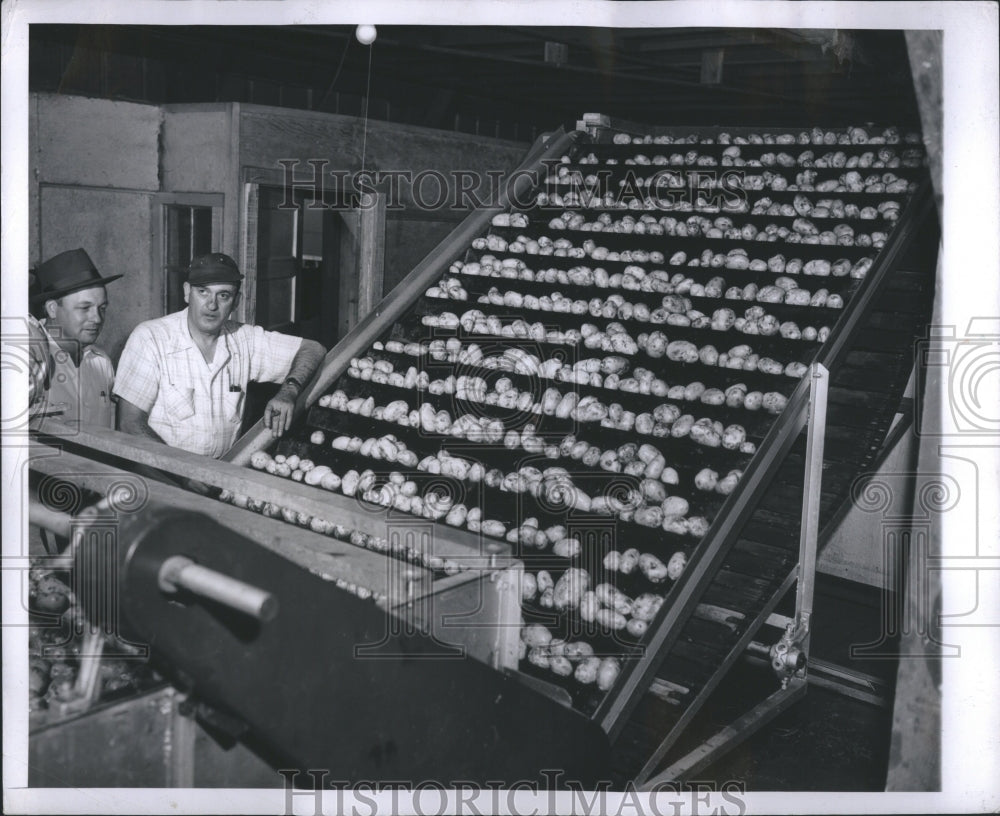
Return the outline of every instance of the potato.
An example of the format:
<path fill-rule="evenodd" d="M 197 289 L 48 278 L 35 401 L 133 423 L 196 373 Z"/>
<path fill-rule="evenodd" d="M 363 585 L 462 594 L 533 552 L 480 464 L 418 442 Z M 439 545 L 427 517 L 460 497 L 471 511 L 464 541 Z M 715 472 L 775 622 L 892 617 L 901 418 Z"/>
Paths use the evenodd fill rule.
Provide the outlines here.
<path fill-rule="evenodd" d="M 785 296 L 784 300 L 786 304 L 798 306 L 803 306 L 810 305 L 811 295 L 810 291 L 802 288 L 795 288 L 788 291 Z"/>
<path fill-rule="evenodd" d="M 305 484 L 313 486 L 319 485 L 323 477 L 333 472 L 329 466 L 321 465 L 313 468 L 306 473 L 303 480 Z"/>
<path fill-rule="evenodd" d="M 816 259 L 806 262 L 802 270 L 804 275 L 824 276 L 828 276 L 832 273 L 831 264 L 827 259 Z"/>
<path fill-rule="evenodd" d="M 675 581 L 680 577 L 687 563 L 687 559 L 686 554 L 682 551 L 678 551 L 673 554 L 669 560 L 667 566 L 667 574 L 669 579 Z"/>
<path fill-rule="evenodd" d="M 649 581 L 656 583 L 661 583 L 667 578 L 667 567 L 658 557 L 650 553 L 643 553 L 639 559 L 639 568 Z"/>
<path fill-rule="evenodd" d="M 694 480 L 696 486 L 699 490 L 710 491 L 715 489 L 718 481 L 718 472 L 706 467 L 697 473 Z"/>
<path fill-rule="evenodd" d="M 675 438 L 681 438 L 689 434 L 695 422 L 694 417 L 690 414 L 684 414 L 675 420 L 671 426 L 670 435 Z"/>
<path fill-rule="evenodd" d="M 607 629 L 618 630 L 625 628 L 627 624 L 627 619 L 624 615 L 609 608 L 602 608 L 595 614 L 595 622 L 602 627 Z"/>
<path fill-rule="evenodd" d="M 588 590 L 581 598 L 579 606 L 579 614 L 582 620 L 587 622 L 591 622 L 595 620 L 597 613 L 601 610 L 601 605 L 593 591 Z"/>
<path fill-rule="evenodd" d="M 699 516 L 693 516 L 688 519 L 688 531 L 690 535 L 700 538 L 706 534 L 710 526 L 708 521 L 706 518 Z"/>
<path fill-rule="evenodd" d="M 701 394 L 700 399 L 701 402 L 708 405 L 722 405 L 726 400 L 725 394 L 719 388 L 708 388 Z"/>
<path fill-rule="evenodd" d="M 651 621 L 659 609 L 663 602 L 663 597 L 651 593 L 644 593 L 635 599 L 632 606 L 632 615 L 633 619 L 645 621 Z"/>
<path fill-rule="evenodd" d="M 549 661 L 549 669 L 559 676 L 571 676 L 574 672 L 571 661 L 563 656 L 552 656 Z"/>
<path fill-rule="evenodd" d="M 601 659 L 596 657 L 586 657 L 580 661 L 574 672 L 574 678 L 582 684 L 591 684 L 596 682 L 599 670 L 602 664 Z"/>
<path fill-rule="evenodd" d="M 557 609 L 576 608 L 583 594 L 590 587 L 590 574 L 584 569 L 571 567 L 565 571 L 556 584 L 554 590 L 554 604 Z"/>
<path fill-rule="evenodd" d="M 597 671 L 597 684 L 600 690 L 607 691 L 613 686 L 620 672 L 620 665 L 617 658 L 607 657 L 602 659 Z"/>
<path fill-rule="evenodd" d="M 686 535 L 688 532 L 688 526 L 687 521 L 683 516 L 675 515 L 666 515 L 665 513 L 661 527 L 664 531 L 676 535 Z"/>
<path fill-rule="evenodd" d="M 480 529 L 484 534 L 500 538 L 503 538 L 506 533 L 506 528 L 504 524 L 497 520 L 489 519 L 481 522 Z"/>
<path fill-rule="evenodd" d="M 780 363 L 769 357 L 762 357 L 758 360 L 757 369 L 762 372 L 768 374 L 783 374 L 784 368 Z"/>
<path fill-rule="evenodd" d="M 528 653 L 527 658 L 530 663 L 540 668 L 548 668 L 550 661 L 549 656 L 543 648 L 531 648 Z"/>
<path fill-rule="evenodd" d="M 647 621 L 635 618 L 630 618 L 626 624 L 626 631 L 632 636 L 636 638 L 642 638 L 648 629 L 649 625 Z"/>
<path fill-rule="evenodd" d="M 711 329 L 718 331 L 726 331 L 734 326 L 736 316 L 732 309 L 724 308 L 719 308 L 713 314 L 711 320 Z"/>
<path fill-rule="evenodd" d="M 575 641 L 566 644 L 562 652 L 565 657 L 574 661 L 586 659 L 594 655 L 594 649 L 590 644 L 584 641 Z"/>
<path fill-rule="evenodd" d="M 266 451 L 258 450 L 253 453 L 250 460 L 253 468 L 260 470 L 265 469 L 268 463 L 272 461 L 271 457 Z"/>
<path fill-rule="evenodd" d="M 622 553 L 619 562 L 618 571 L 624 574 L 631 574 L 635 569 L 639 562 L 640 555 L 638 550 L 634 548 L 629 548 Z"/>
<path fill-rule="evenodd" d="M 698 361 L 699 357 L 698 348 L 692 342 L 681 340 L 675 340 L 668 344 L 666 352 L 668 359 L 677 362 L 693 363 Z"/>
<path fill-rule="evenodd" d="M 600 605 L 609 607 L 615 611 L 625 615 L 631 614 L 632 608 L 632 601 L 622 592 L 609 583 L 603 583 L 594 588 L 595 595 Z"/>
<path fill-rule="evenodd" d="M 340 488 L 341 484 L 341 478 L 335 473 L 328 471 L 327 473 L 323 474 L 319 481 L 319 486 L 324 489 L 334 491 Z M 315 472 L 315 468 L 310 474 Z"/>
<path fill-rule="evenodd" d="M 723 495 L 729 495 L 736 487 L 742 474 L 741 470 L 732 470 L 722 479 L 716 484 L 715 491 Z"/>
<path fill-rule="evenodd" d="M 530 624 L 522 628 L 521 633 L 521 639 L 530 647 L 548 647 L 552 640 L 552 634 L 543 624 Z M 531 573 L 525 573 L 526 576 Z"/>
<path fill-rule="evenodd" d="M 718 447 L 721 443 L 722 436 L 714 427 L 710 419 L 704 418 L 694 423 L 690 430 L 690 437 L 695 443 L 710 447 Z"/>
<path fill-rule="evenodd" d="M 657 527 L 661 525 L 663 515 L 662 511 L 658 506 L 640 508 L 636 510 L 634 516 L 634 521 L 638 524 L 648 527 Z"/>
<path fill-rule="evenodd" d="M 687 500 L 679 496 L 670 496 L 662 502 L 663 515 L 672 515 L 685 516 L 689 511 L 689 504 Z"/>
<path fill-rule="evenodd" d="M 553 545 L 553 553 L 558 556 L 566 558 L 573 558 L 578 556 L 581 552 L 581 544 L 577 539 L 570 537 L 566 537 L 556 541 Z"/>
<path fill-rule="evenodd" d="M 736 450 L 746 439 L 746 431 L 744 427 L 738 424 L 730 424 L 724 431 L 722 438 L 722 446 L 730 450 Z"/>

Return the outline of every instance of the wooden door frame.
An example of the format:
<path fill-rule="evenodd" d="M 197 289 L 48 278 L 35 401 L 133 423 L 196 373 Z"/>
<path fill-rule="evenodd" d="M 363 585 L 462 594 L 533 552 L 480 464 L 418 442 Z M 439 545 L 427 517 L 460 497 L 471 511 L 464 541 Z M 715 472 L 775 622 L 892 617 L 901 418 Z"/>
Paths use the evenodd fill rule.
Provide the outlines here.
<path fill-rule="evenodd" d="M 378 192 L 365 208 L 337 210 L 343 221 L 341 235 L 338 335 L 342 336 L 368 314 L 383 297 L 386 200 L 384 194 Z M 242 202 L 241 269 L 244 274 L 243 321 L 256 323 L 257 242 L 259 190 L 261 186 L 282 187 L 286 184 L 283 170 L 276 168 L 243 167 L 241 171 L 242 187 Z"/>

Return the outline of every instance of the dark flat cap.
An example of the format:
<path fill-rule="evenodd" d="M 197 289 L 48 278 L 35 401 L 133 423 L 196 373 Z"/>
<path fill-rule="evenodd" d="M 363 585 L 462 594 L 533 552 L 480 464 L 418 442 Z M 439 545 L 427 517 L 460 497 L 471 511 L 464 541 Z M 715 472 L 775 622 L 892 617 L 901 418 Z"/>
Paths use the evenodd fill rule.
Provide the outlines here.
<path fill-rule="evenodd" d="M 193 258 L 189 267 L 188 283 L 192 285 L 200 285 L 214 283 L 241 283 L 242 276 L 234 259 L 224 253 L 210 253 Z"/>
<path fill-rule="evenodd" d="M 34 271 L 34 288 L 29 297 L 32 302 L 36 302 L 59 298 L 70 293 L 107 284 L 122 277 L 122 274 L 102 277 L 85 250 L 79 248 L 61 253 L 40 264 Z"/>

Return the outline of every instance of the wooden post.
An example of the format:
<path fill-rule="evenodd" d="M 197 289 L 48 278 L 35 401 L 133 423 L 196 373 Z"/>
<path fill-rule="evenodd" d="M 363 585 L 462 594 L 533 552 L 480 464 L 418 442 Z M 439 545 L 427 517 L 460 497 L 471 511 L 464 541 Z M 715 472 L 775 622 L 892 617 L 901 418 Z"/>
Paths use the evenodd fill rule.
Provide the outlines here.
<path fill-rule="evenodd" d="M 371 204 L 361 208 L 359 212 L 359 227 L 357 247 L 358 253 L 358 288 L 357 311 L 350 328 L 370 313 L 383 298 L 385 224 L 386 220 L 386 200 L 382 192 L 373 194 L 366 192 L 364 204 Z"/>

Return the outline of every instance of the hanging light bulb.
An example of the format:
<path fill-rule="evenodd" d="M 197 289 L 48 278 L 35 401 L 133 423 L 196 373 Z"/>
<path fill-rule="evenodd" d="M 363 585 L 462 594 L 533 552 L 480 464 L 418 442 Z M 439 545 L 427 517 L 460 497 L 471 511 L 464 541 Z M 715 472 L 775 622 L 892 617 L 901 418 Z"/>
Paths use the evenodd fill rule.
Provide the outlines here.
<path fill-rule="evenodd" d="M 357 40 L 364 45 L 370 45 L 376 39 L 377 33 L 376 27 L 374 25 L 366 24 L 357 26 L 355 34 Z"/>

